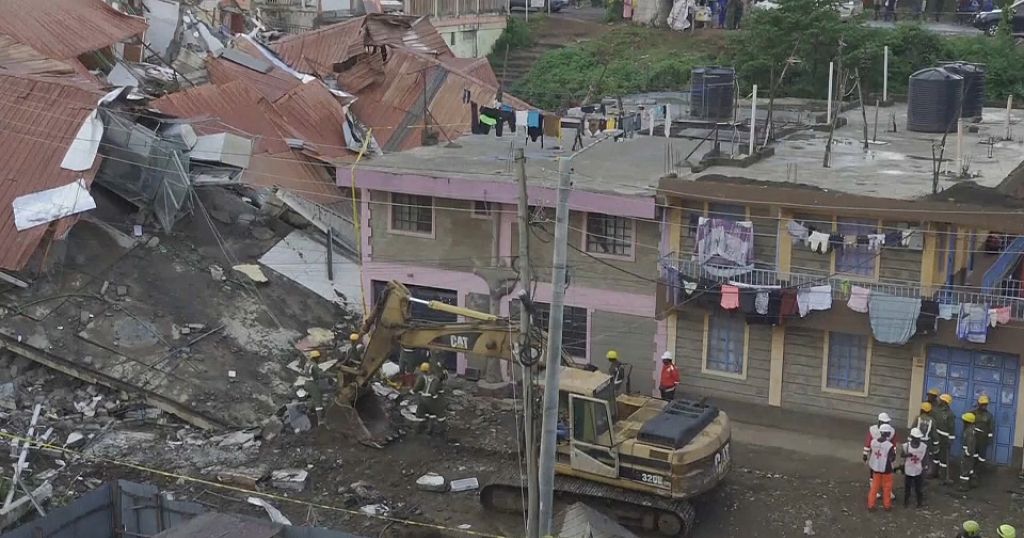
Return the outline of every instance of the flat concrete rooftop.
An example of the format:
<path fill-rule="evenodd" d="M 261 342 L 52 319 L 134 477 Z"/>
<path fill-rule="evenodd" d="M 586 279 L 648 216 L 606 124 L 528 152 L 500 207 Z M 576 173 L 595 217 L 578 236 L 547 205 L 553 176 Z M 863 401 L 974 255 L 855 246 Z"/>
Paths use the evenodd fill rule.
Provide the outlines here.
<path fill-rule="evenodd" d="M 558 158 L 571 156 L 572 140 L 565 140 L 567 146 L 561 149 L 555 137 L 546 137 L 544 150 L 538 141 L 525 144 L 525 132 L 520 128 L 515 135 L 498 137 L 493 134 L 463 136 L 450 145 L 446 142 L 382 156 L 365 161 L 358 167 L 411 174 L 454 176 L 485 180 L 506 179 L 514 181 L 516 177 L 512 159 L 514 147 L 524 147 L 527 161 L 527 176 L 531 185 L 554 187 L 558 184 Z M 584 136 L 583 145 L 596 144 L 574 158 L 572 162 L 574 188 L 598 192 L 640 196 L 654 196 L 659 178 L 675 170 L 668 163 L 681 161 L 697 144 L 697 140 L 658 137 L 636 136 L 616 142 L 609 138 L 597 142 L 603 134 L 593 138 Z"/>
<path fill-rule="evenodd" d="M 822 164 L 828 132 L 808 129 L 791 134 L 774 144 L 775 154 L 744 169 L 715 166 L 697 174 L 682 176 L 695 178 L 711 174 L 723 174 L 765 181 L 798 183 L 855 194 L 898 199 L 914 199 L 932 194 L 932 146 L 942 141 L 942 134 L 907 131 L 906 103 L 902 103 L 879 110 L 877 135 L 875 135 L 875 107 L 867 107 L 869 150 L 863 150 L 863 117 L 860 107 L 843 112 L 849 124 L 835 131 L 830 168 L 824 168 Z M 1011 115 L 1011 141 L 1005 141 L 1006 109 L 984 108 L 982 123 L 965 122 L 962 149 L 963 159 L 969 166 L 969 178 L 957 178 L 957 136 L 955 131 L 947 136 L 939 185 L 940 191 L 960 182 L 971 181 L 985 187 L 996 187 L 1024 158 L 1024 132 L 1019 124 L 1022 112 L 1015 110 Z M 897 132 L 892 132 L 892 116 L 896 120 Z M 977 132 L 968 132 L 971 126 L 977 126 Z"/>

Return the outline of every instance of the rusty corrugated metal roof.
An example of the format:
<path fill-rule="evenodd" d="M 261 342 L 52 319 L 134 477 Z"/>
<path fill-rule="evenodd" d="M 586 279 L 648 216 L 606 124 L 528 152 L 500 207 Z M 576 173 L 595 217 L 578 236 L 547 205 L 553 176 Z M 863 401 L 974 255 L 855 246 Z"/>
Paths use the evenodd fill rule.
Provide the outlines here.
<path fill-rule="evenodd" d="M 497 86 L 482 80 L 456 68 L 462 62 L 429 57 L 404 48 L 391 48 L 380 74 L 370 67 L 375 61 L 371 57 L 380 53 L 367 54 L 349 70 L 338 74 L 338 86 L 357 95 L 358 99 L 351 105 L 352 112 L 366 125 L 373 128 L 373 135 L 382 149 L 387 152 L 403 151 L 422 145 L 424 122 L 423 107 L 425 98 L 428 113 L 426 121 L 442 140 L 447 139 L 454 140 L 470 131 L 471 108 L 466 99 L 481 104 L 491 103 L 497 95 Z M 506 95 L 502 101 L 520 108 L 529 108 L 527 104 Z M 483 68 L 478 62 L 471 62 L 470 66 L 478 70 Z M 493 75 L 488 64 L 485 70 Z"/>
<path fill-rule="evenodd" d="M 92 170 L 77 172 L 61 169 L 60 165 L 66 152 L 84 120 L 95 107 L 102 94 L 82 81 L 52 77 L 46 78 L 0 71 L 0 145 L 3 149 L 0 153 L 0 268 L 17 271 L 24 268 L 46 234 L 51 228 L 56 237 L 62 237 L 78 218 L 73 216 L 54 222 L 49 226 L 41 225 L 19 232 L 15 227 L 12 203 L 18 196 L 66 185 L 81 177 L 90 185 L 101 160 L 98 155 Z"/>
<path fill-rule="evenodd" d="M 283 127 L 292 133 L 292 137 L 302 139 L 315 155 L 327 161 L 347 160 L 353 154 L 346 148 L 343 127 L 346 121 L 345 109 L 335 96 L 320 81 L 315 81 L 295 87 L 274 103 L 284 122 Z"/>
<path fill-rule="evenodd" d="M 272 44 L 271 48 L 289 65 L 298 70 L 323 76 L 330 76 L 334 71 L 333 66 L 347 61 L 366 52 L 366 46 L 378 46 L 403 47 L 437 57 L 449 57 L 454 56 L 442 37 L 426 18 L 383 14 L 371 14 L 351 19 L 316 30 L 288 36 Z"/>
<path fill-rule="evenodd" d="M 0 0 L 0 33 L 8 35 L 50 58 L 60 60 L 73 59 L 84 53 L 104 48 L 142 33 L 149 27 L 143 18 L 130 16 L 117 11 L 100 0 L 48 0 L 40 1 L 18 0 Z"/>
<path fill-rule="evenodd" d="M 263 187 L 279 187 L 290 191 L 299 196 L 314 202 L 327 205 L 338 202 L 344 198 L 335 183 L 329 167 L 323 163 L 312 160 L 298 151 L 294 151 L 278 154 L 263 153 L 252 157 L 249 167 L 243 171 L 240 181 L 244 184 Z"/>
<path fill-rule="evenodd" d="M 243 80 L 252 88 L 272 102 L 277 101 L 289 91 L 302 84 L 298 78 L 282 69 L 274 67 L 267 73 L 262 73 L 228 60 L 210 55 L 206 61 L 210 83 L 221 85 L 236 80 Z M 239 38 L 232 41 L 232 46 L 239 51 L 258 59 L 263 60 L 262 53 L 250 42 L 246 39 Z"/>
<path fill-rule="evenodd" d="M 25 74 L 56 75 L 70 75 L 77 72 L 71 62 L 77 63 L 77 60 L 63 61 L 49 58 L 40 52 L 8 35 L 0 34 L 0 67 L 9 71 Z"/>
<path fill-rule="evenodd" d="M 284 123 L 268 100 L 252 89 L 242 79 L 219 85 L 211 84 L 194 87 L 184 91 L 168 94 L 151 103 L 157 110 L 178 117 L 200 119 L 192 125 L 198 134 L 209 134 L 231 132 L 254 139 L 254 152 L 284 153 L 289 150 L 284 134 L 276 127 Z"/>

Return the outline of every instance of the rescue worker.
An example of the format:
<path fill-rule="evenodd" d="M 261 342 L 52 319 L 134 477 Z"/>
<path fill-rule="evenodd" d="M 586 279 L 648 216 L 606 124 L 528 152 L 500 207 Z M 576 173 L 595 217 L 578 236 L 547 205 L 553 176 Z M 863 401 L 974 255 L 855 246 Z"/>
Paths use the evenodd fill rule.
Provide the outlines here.
<path fill-rule="evenodd" d="M 967 520 L 962 525 L 962 531 L 958 533 L 957 538 L 977 538 L 981 536 L 980 531 L 980 526 L 977 522 L 972 520 Z"/>
<path fill-rule="evenodd" d="M 867 505 L 870 512 L 875 509 L 879 495 L 881 494 L 885 511 L 891 510 L 894 495 L 892 490 L 894 466 L 896 457 L 896 450 L 892 438 L 895 432 L 894 428 L 889 424 L 882 424 L 879 428 L 879 437 L 871 442 L 868 464 L 872 474 L 871 486 L 867 499 Z"/>
<path fill-rule="evenodd" d="M 997 527 L 997 536 L 1000 538 L 1015 538 L 1015 529 L 1012 525 L 1004 524 Z"/>
<path fill-rule="evenodd" d="M 625 368 L 618 360 L 618 355 L 616 350 L 609 350 L 606 354 L 606 358 L 609 363 L 608 375 L 611 376 L 615 394 L 619 394 L 622 393 L 625 380 Z"/>
<path fill-rule="evenodd" d="M 986 463 L 987 450 L 993 438 L 996 425 L 992 413 L 988 411 L 988 407 L 990 400 L 988 394 L 983 394 L 978 398 L 976 408 L 971 411 L 975 416 L 975 427 L 978 435 L 977 444 L 977 456 L 978 463 Z"/>
<path fill-rule="evenodd" d="M 912 488 L 914 491 L 918 508 L 923 507 L 923 473 L 929 447 L 921 430 L 915 427 L 910 431 L 910 441 L 901 445 L 901 456 L 903 460 L 902 469 L 905 477 L 904 486 L 904 507 L 908 507 Z"/>
<path fill-rule="evenodd" d="M 406 387 L 413 386 L 415 377 L 415 368 L 424 361 L 420 360 L 422 355 L 418 349 L 402 347 L 399 356 L 399 361 L 400 373 L 402 377 L 402 384 Z"/>
<path fill-rule="evenodd" d="M 960 482 L 959 487 L 961 491 L 966 491 L 971 487 L 975 477 L 975 471 L 978 455 L 977 449 L 979 436 L 975 426 L 976 418 L 973 413 L 967 412 L 962 415 L 963 427 L 963 435 L 961 463 Z"/>
<path fill-rule="evenodd" d="M 872 441 L 876 439 L 880 436 L 880 429 L 882 425 L 891 425 L 891 418 L 887 413 L 883 412 L 877 416 L 878 422 L 870 427 L 866 435 L 863 451 L 863 461 L 868 461 Z M 891 440 L 895 445 L 899 442 L 893 437 Z M 869 473 L 869 482 L 873 476 L 873 473 Z M 895 494 L 893 492 L 893 500 Z"/>
<path fill-rule="evenodd" d="M 920 430 L 923 436 L 922 438 L 927 448 L 926 458 L 924 464 L 926 468 L 933 467 L 934 451 L 934 420 L 931 414 L 933 408 L 932 404 L 926 401 L 921 404 L 920 409 L 920 413 L 912 427 Z"/>
<path fill-rule="evenodd" d="M 362 344 L 360 342 L 360 335 L 357 333 L 351 333 L 349 337 L 349 342 L 350 346 L 345 354 L 344 360 L 345 364 L 353 365 L 358 364 L 361 360 L 363 348 Z"/>
<path fill-rule="evenodd" d="M 426 421 L 425 427 L 427 434 L 432 434 L 436 431 L 443 431 L 443 425 L 446 419 L 445 414 L 445 406 L 441 389 L 440 379 L 432 370 L 430 363 L 425 362 L 420 365 L 420 374 L 413 388 L 413 393 L 419 396 L 416 414 L 417 418 Z"/>
<path fill-rule="evenodd" d="M 949 394 L 942 394 L 939 398 L 937 407 L 933 409 L 934 430 L 936 439 L 934 463 L 934 476 L 942 478 L 943 483 L 949 484 L 950 480 L 948 467 L 950 454 L 950 447 L 955 435 L 955 417 L 950 407 L 953 400 Z"/>
<path fill-rule="evenodd" d="M 662 356 L 662 366 L 659 387 L 662 399 L 667 400 L 675 400 L 675 391 L 680 382 L 680 376 L 678 370 L 674 364 L 671 351 L 665 351 Z"/>
<path fill-rule="evenodd" d="M 927 392 L 926 401 L 934 407 L 937 406 L 939 397 L 941 393 L 938 388 L 932 388 Z"/>

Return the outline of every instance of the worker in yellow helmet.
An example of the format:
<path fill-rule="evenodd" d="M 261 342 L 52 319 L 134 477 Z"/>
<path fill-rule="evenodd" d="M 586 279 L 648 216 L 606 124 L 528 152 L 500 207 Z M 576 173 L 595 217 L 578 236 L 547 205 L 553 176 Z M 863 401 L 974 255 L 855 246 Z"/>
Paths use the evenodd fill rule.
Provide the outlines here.
<path fill-rule="evenodd" d="M 416 414 L 417 418 L 425 420 L 425 428 L 428 434 L 443 433 L 443 425 L 446 419 L 446 403 L 443 397 L 442 382 L 439 376 L 434 372 L 430 362 L 422 362 L 419 367 L 420 374 L 413 388 L 413 393 L 419 396 Z"/>
<path fill-rule="evenodd" d="M 1012 525 L 1004 524 L 997 527 L 997 534 L 998 538 L 1015 538 L 1015 529 Z"/>
<path fill-rule="evenodd" d="M 976 485 L 976 480 L 975 471 L 977 463 L 978 454 L 977 449 L 979 436 L 975 424 L 977 420 L 973 412 L 967 412 L 962 415 L 963 429 L 960 481 L 959 487 L 961 491 L 966 491 L 971 487 Z"/>
<path fill-rule="evenodd" d="M 978 398 L 976 407 L 971 411 L 976 417 L 975 424 L 978 434 L 978 463 L 986 463 L 987 450 L 993 439 L 996 426 L 993 414 L 987 409 L 990 402 L 988 394 L 981 394 Z"/>
<path fill-rule="evenodd" d="M 934 433 L 935 445 L 933 461 L 933 477 L 941 477 L 943 483 L 950 483 L 948 466 L 950 457 L 950 447 L 955 437 L 955 416 L 950 407 L 953 400 L 949 394 L 941 394 L 937 400 L 937 404 L 933 406 L 932 415 L 934 423 Z"/>
<path fill-rule="evenodd" d="M 927 393 L 926 401 L 934 407 L 938 404 L 938 400 L 941 393 L 939 389 L 934 387 L 929 389 Z"/>
<path fill-rule="evenodd" d="M 615 394 L 621 394 L 626 377 L 625 367 L 619 362 L 619 357 L 616 350 L 609 350 L 606 354 L 606 358 L 609 363 L 608 375 L 612 377 L 612 382 Z"/>
<path fill-rule="evenodd" d="M 934 465 L 932 460 L 934 459 L 934 418 L 932 417 L 933 405 L 926 401 L 921 403 L 920 408 L 920 412 L 915 422 L 910 425 L 912 429 L 917 428 L 922 434 L 922 441 L 927 448 L 923 464 L 925 468 L 929 468 Z M 922 474 L 927 477 L 927 472 Z"/>

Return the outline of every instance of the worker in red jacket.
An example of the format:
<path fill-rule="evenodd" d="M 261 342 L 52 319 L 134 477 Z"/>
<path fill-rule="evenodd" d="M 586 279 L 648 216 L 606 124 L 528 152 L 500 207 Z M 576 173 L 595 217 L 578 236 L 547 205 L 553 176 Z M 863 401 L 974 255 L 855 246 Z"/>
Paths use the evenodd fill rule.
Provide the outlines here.
<path fill-rule="evenodd" d="M 680 382 L 680 376 L 678 370 L 674 364 L 671 351 L 665 351 L 661 357 L 663 362 L 661 371 L 659 387 L 662 399 L 667 400 L 675 400 L 675 391 Z"/>

